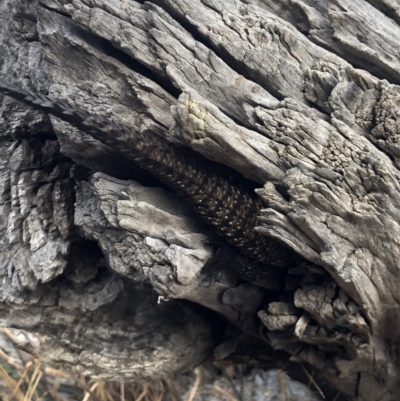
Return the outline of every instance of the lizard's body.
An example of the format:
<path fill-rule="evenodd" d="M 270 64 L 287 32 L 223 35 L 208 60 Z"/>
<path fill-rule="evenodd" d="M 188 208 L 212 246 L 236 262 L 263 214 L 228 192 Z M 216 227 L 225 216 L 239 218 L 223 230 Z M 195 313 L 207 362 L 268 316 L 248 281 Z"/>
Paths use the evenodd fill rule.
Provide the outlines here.
<path fill-rule="evenodd" d="M 138 132 L 130 132 L 120 124 L 109 119 L 89 113 L 62 100 L 52 99 L 51 97 L 12 87 L 0 81 L 0 92 L 13 97 L 29 105 L 52 114 L 71 124 L 96 139 L 129 157 L 140 167 L 147 170 L 167 185 L 193 207 L 194 211 L 200 215 L 205 222 L 213 226 L 217 233 L 221 235 L 231 244 L 238 248 L 242 254 L 248 256 L 261 263 L 281 267 L 286 267 L 292 264 L 293 258 L 292 252 L 276 241 L 258 233 L 254 229 L 262 204 L 260 198 L 231 183 L 228 179 L 216 173 L 214 169 L 210 168 L 204 159 L 187 150 L 172 145 L 159 139 L 155 136 L 146 136 Z"/>

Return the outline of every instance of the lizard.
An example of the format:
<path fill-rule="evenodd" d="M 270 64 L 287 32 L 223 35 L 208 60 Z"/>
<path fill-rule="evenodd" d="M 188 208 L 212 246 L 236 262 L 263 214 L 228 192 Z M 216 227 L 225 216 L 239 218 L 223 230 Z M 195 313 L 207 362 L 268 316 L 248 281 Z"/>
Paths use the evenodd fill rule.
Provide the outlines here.
<path fill-rule="evenodd" d="M 87 112 L 78 106 L 72 105 L 64 99 L 58 99 L 14 86 L 0 80 L 0 92 L 37 109 L 53 115 L 65 121 L 103 143 L 122 153 L 139 166 L 152 174 L 190 205 L 197 214 L 231 245 L 238 249 L 241 254 L 255 262 L 254 268 L 260 263 L 271 268 L 288 268 L 294 264 L 294 253 L 276 240 L 261 234 L 254 230 L 260 210 L 263 206 L 261 198 L 229 180 L 210 166 L 205 158 L 190 149 L 167 142 L 158 137 L 130 131 L 114 119 Z M 223 264 L 213 262 L 204 267 L 208 270 L 219 269 L 215 266 Z M 251 270 L 252 261 L 245 267 L 242 262 L 240 269 Z"/>

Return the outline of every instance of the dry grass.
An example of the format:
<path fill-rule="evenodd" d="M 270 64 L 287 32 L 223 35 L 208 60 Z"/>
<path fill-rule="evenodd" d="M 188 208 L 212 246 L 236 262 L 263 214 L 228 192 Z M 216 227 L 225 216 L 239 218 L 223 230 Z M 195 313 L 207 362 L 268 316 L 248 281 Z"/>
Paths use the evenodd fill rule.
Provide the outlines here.
<path fill-rule="evenodd" d="M 209 400 L 211 395 L 212 400 L 231 401 L 245 401 L 244 392 L 244 382 L 245 373 L 240 366 L 230 366 L 222 368 L 224 372 L 222 381 L 209 378 L 211 373 L 203 368 L 196 368 L 193 373 L 188 373 L 185 380 L 166 379 L 150 383 L 116 383 L 90 379 L 81 376 L 77 377 L 68 372 L 45 365 L 27 354 L 19 352 L 13 341 L 13 337 L 7 329 L 0 329 L 0 333 L 8 337 L 13 348 L 11 353 L 14 357 L 10 356 L 0 348 L 0 401 L 182 401 Z M 281 371 L 278 378 L 281 399 L 289 401 L 300 399 L 292 394 L 289 378 Z M 311 376 L 306 372 L 309 379 L 309 385 L 324 399 L 324 395 Z M 274 396 L 266 389 L 264 395 Z"/>
<path fill-rule="evenodd" d="M 184 400 L 180 395 L 173 381 L 169 379 L 165 379 L 152 383 L 116 383 L 90 379 L 81 376 L 77 377 L 66 371 L 47 366 L 25 353 L 21 353 L 15 345 L 12 334 L 6 329 L 0 329 L 0 333 L 8 337 L 10 343 L 19 356 L 20 361 L 15 360 L 0 348 L 0 401 L 162 401 L 193 401 L 201 381 L 201 375 L 199 370 L 195 370 L 196 378 L 188 396 Z"/>
<path fill-rule="evenodd" d="M 64 371 L 44 366 L 38 361 L 33 359 L 29 361 L 23 366 L 11 365 L 1 353 L 0 358 L 0 382 L 4 383 L 5 390 L 0 391 L 0 400 L 5 401 L 159 401 L 167 399 L 171 401 L 183 401 L 181 397 L 177 398 L 173 383 L 167 379 L 153 384 L 145 383 L 141 384 L 135 383 L 129 384 L 105 382 L 98 380 L 91 380 L 84 377 L 75 377 Z M 187 399 L 192 400 L 193 396 Z"/>
<path fill-rule="evenodd" d="M 191 387 L 184 398 L 180 395 L 173 381 L 166 379 L 156 383 L 130 384 L 113 383 L 96 380 L 89 380 L 83 377 L 75 378 L 67 372 L 42 365 L 39 361 L 32 359 L 23 366 L 17 365 L 6 360 L 6 356 L 3 352 L 0 356 L 0 380 L 8 386 L 8 391 L 0 396 L 0 401 L 137 401 L 193 401 L 196 395 L 201 394 L 202 372 L 199 368 L 195 370 L 195 378 Z M 229 390 L 215 383 L 212 387 L 215 399 L 226 401 L 245 401 L 239 389 L 235 388 L 232 382 L 232 386 Z M 283 399 L 290 401 L 299 399 L 286 390 L 282 392 Z M 282 374 L 281 379 L 283 383 L 282 389 L 291 388 L 284 383 L 286 377 Z M 207 396 L 201 399 L 208 400 Z"/>

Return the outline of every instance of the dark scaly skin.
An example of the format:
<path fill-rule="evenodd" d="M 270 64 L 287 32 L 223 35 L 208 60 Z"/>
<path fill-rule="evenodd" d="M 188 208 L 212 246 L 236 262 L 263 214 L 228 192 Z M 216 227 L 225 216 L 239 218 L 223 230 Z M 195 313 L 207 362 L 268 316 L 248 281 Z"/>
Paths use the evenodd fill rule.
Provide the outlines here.
<path fill-rule="evenodd" d="M 254 230 L 262 203 L 258 197 L 229 182 L 226 178 L 217 174 L 202 158 L 187 150 L 172 145 L 159 139 L 155 136 L 146 136 L 138 132 L 130 132 L 120 124 L 110 119 L 91 114 L 78 107 L 72 106 L 64 100 L 54 99 L 50 97 L 10 86 L 0 80 L 0 92 L 33 107 L 54 115 L 76 127 L 96 139 L 129 157 L 140 167 L 147 170 L 167 185 L 193 207 L 194 211 L 200 215 L 205 222 L 209 224 L 232 245 L 238 248 L 242 254 L 250 257 L 259 262 L 272 266 L 287 267 L 293 264 L 293 253 L 276 241 L 260 234 Z"/>

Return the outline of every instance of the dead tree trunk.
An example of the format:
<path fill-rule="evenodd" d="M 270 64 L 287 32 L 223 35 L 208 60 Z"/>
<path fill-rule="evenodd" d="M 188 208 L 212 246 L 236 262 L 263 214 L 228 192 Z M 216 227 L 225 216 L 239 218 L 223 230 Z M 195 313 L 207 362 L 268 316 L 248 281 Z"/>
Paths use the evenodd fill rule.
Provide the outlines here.
<path fill-rule="evenodd" d="M 257 231 L 280 242 L 297 255 L 290 269 L 267 269 L 266 277 L 246 281 L 228 266 L 241 258 L 231 248 L 218 263 L 224 264 L 223 274 L 213 286 L 204 286 L 198 272 L 212 259 L 220 239 L 165 185 L 131 161 L 128 144 L 124 152 L 64 122 L 5 96 L 1 96 L 0 253 L 0 324 L 43 334 L 41 345 L 30 350 L 41 358 L 107 380 L 150 380 L 198 365 L 207 359 L 228 357 L 243 336 L 254 339 L 254 348 L 280 363 L 285 359 L 304 363 L 322 374 L 349 399 L 360 401 L 396 401 L 400 390 L 396 351 L 400 336 L 400 146 L 400 8 L 395 0 L 155 0 L 143 3 L 130 0 L 0 0 L 1 80 L 55 98 L 64 99 L 89 112 L 115 120 L 128 130 L 191 149 L 204 156 L 215 169 L 259 195 L 266 206 L 260 212 Z M 241 259 L 241 267 L 256 268 Z"/>

